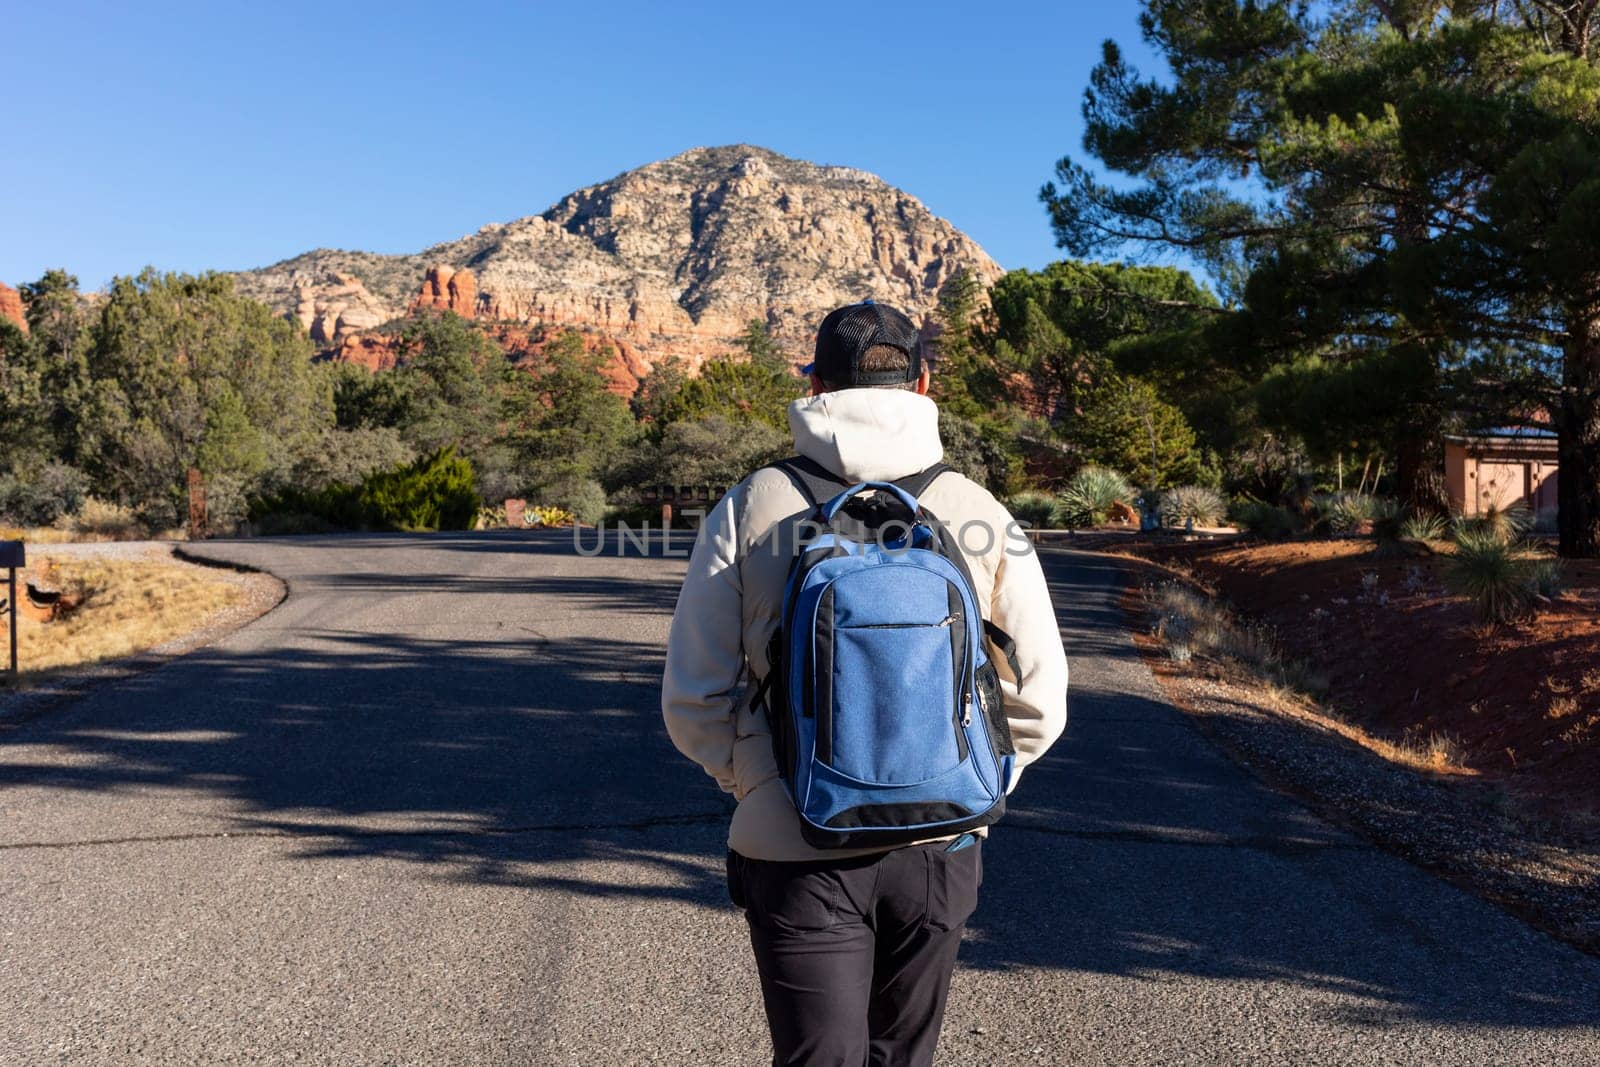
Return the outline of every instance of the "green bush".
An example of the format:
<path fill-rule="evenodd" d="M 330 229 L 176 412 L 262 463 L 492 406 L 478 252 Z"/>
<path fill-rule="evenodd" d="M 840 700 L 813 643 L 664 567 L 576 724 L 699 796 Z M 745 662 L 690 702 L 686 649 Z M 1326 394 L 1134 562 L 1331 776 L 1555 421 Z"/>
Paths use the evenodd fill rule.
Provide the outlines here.
<path fill-rule="evenodd" d="M 0 475 L 0 521 L 22 527 L 51 525 L 63 517 L 76 513 L 83 505 L 88 489 L 88 480 L 82 472 L 63 463 L 47 463 L 32 472 Z"/>
<path fill-rule="evenodd" d="M 1059 518 L 1063 525 L 1072 528 L 1081 528 L 1101 525 L 1107 521 L 1114 506 L 1119 502 L 1131 506 L 1137 493 L 1126 478 L 1118 472 L 1104 467 L 1088 466 L 1078 472 L 1061 496 Z"/>
<path fill-rule="evenodd" d="M 1160 499 L 1160 511 L 1164 525 L 1184 527 L 1192 520 L 1194 526 L 1211 527 L 1220 525 L 1226 516 L 1226 504 L 1218 491 L 1205 486 L 1184 486 L 1163 492 Z"/>
<path fill-rule="evenodd" d="M 1007 508 L 1018 521 L 1026 524 L 1033 529 L 1046 529 L 1055 522 L 1058 505 L 1057 500 L 1049 494 L 1040 492 L 1024 492 L 1011 497 L 1006 503 Z"/>
<path fill-rule="evenodd" d="M 605 490 L 597 481 L 572 475 L 563 475 L 542 483 L 530 495 L 533 499 L 570 513 L 579 523 L 594 525 L 602 521 L 607 513 L 608 502 Z"/>
<path fill-rule="evenodd" d="M 1292 536 L 1299 526 L 1295 514 L 1288 508 L 1274 505 L 1258 500 L 1248 500 L 1235 507 L 1233 517 L 1236 524 L 1252 535 L 1270 540 L 1279 540 Z"/>
<path fill-rule="evenodd" d="M 407 531 L 464 530 L 471 529 L 479 504 L 473 467 L 449 447 L 397 470 L 370 475 L 361 485 L 358 499 L 362 515 L 371 526 Z"/>
<path fill-rule="evenodd" d="M 407 531 L 470 530 L 480 508 L 472 464 L 449 447 L 399 468 L 370 475 L 358 485 L 336 484 L 319 489 L 285 488 L 269 497 L 255 500 L 249 512 L 263 532 L 311 532 L 327 529 L 374 529 Z"/>

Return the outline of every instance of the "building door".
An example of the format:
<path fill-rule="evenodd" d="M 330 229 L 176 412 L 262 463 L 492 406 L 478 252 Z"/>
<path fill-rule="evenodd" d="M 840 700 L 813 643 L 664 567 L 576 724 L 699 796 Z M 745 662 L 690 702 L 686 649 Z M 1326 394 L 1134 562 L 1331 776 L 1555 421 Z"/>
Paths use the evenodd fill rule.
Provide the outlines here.
<path fill-rule="evenodd" d="M 1478 464 L 1477 493 L 1477 511 L 1481 513 L 1491 508 L 1504 509 L 1526 502 L 1529 492 L 1527 463 L 1489 462 L 1485 461 Z"/>

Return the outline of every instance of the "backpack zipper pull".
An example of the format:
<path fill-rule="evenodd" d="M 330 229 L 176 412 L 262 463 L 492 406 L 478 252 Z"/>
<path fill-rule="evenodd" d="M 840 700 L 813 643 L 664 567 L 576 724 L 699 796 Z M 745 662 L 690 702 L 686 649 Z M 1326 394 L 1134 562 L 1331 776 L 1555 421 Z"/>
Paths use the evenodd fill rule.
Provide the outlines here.
<path fill-rule="evenodd" d="M 940 621 L 938 625 L 941 627 L 948 627 L 962 618 L 962 612 L 954 612 Z"/>
<path fill-rule="evenodd" d="M 970 692 L 964 692 L 963 697 L 963 712 L 962 723 L 963 727 L 969 727 L 972 723 L 972 701 Z"/>

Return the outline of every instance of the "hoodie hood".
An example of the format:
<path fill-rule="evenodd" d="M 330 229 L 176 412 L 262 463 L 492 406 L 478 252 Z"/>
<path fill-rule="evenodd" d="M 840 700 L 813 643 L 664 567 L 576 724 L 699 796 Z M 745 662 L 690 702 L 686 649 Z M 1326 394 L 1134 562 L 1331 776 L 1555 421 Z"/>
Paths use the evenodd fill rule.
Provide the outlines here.
<path fill-rule="evenodd" d="M 795 401 L 788 407 L 788 420 L 797 452 L 850 481 L 886 481 L 904 477 L 929 467 L 943 458 L 943 449 L 938 430 L 938 408 L 932 399 L 908 390 L 860 388 L 839 390 Z"/>

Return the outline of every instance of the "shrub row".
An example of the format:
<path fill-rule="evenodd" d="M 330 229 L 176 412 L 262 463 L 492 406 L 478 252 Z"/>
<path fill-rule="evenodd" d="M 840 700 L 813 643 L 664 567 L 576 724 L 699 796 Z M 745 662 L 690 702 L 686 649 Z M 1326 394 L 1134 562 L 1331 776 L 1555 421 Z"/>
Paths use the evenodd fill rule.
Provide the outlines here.
<path fill-rule="evenodd" d="M 289 487 L 251 502 L 250 517 L 262 533 L 321 532 L 332 530 L 395 530 L 409 532 L 470 529 L 477 515 L 479 502 L 472 465 L 450 447 L 393 470 L 373 473 L 356 485 L 336 483 L 318 491 Z"/>

